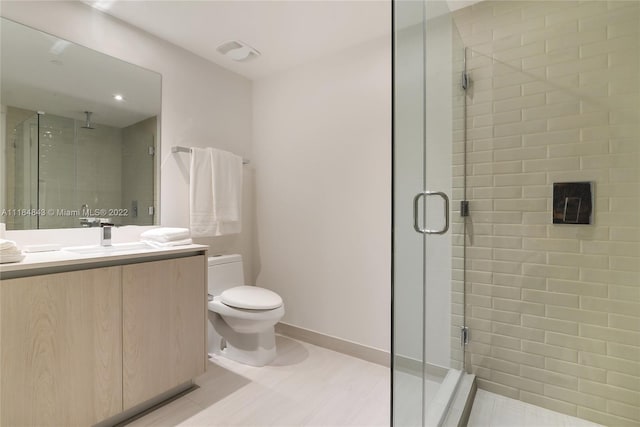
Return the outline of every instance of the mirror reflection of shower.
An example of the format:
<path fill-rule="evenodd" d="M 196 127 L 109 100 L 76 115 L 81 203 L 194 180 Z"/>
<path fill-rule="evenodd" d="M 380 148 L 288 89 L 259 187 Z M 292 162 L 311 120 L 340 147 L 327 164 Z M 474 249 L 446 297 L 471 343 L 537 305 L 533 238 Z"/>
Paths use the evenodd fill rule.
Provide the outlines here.
<path fill-rule="evenodd" d="M 14 215 L 5 217 L 8 230 L 91 227 L 103 220 L 121 225 L 151 225 L 154 221 L 154 193 L 154 157 L 156 140 L 157 120 L 154 116 L 132 123 L 100 123 L 94 119 L 103 119 L 103 115 L 94 116 L 92 111 L 83 111 L 86 107 L 69 117 L 11 106 L 7 106 L 6 160 L 3 208 L 20 212 L 41 212 L 37 215 Z M 143 207 L 136 211 L 131 206 Z"/>
<path fill-rule="evenodd" d="M 82 126 L 81 127 L 85 129 L 92 129 L 90 130 L 96 129 L 92 126 L 91 121 L 91 116 L 93 113 L 89 111 L 84 111 L 85 117 L 85 124 Z"/>

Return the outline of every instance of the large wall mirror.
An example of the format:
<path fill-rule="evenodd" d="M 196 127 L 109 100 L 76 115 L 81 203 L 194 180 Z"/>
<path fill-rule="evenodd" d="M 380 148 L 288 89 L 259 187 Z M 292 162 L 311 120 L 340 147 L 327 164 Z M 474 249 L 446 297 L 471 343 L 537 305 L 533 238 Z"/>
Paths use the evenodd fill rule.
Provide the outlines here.
<path fill-rule="evenodd" d="M 0 197 L 1 222 L 10 230 L 93 227 L 105 222 L 120 225 L 151 225 L 158 222 L 158 187 L 156 154 L 159 150 L 159 121 L 161 106 L 161 78 L 159 74 L 2 18 L 0 22 L 1 38 L 0 102 L 2 110 L 0 129 L 2 149 Z"/>

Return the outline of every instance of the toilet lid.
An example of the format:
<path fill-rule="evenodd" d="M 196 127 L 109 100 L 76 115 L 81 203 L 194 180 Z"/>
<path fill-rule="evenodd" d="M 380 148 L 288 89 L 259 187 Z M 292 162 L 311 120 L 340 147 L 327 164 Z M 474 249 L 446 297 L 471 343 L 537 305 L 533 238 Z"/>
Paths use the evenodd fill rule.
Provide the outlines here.
<path fill-rule="evenodd" d="M 283 302 L 279 295 L 267 289 L 254 286 L 239 286 L 225 290 L 221 294 L 221 302 L 228 306 L 244 309 L 261 310 L 275 309 L 281 306 Z"/>

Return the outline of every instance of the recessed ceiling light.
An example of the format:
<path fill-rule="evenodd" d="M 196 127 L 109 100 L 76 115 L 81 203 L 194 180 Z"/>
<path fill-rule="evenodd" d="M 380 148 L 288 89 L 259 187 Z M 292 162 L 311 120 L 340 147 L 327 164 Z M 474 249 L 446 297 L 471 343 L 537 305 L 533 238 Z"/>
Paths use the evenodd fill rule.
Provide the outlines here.
<path fill-rule="evenodd" d="M 114 94 L 113 97 L 116 101 L 124 101 L 124 97 L 120 94 Z"/>
<path fill-rule="evenodd" d="M 232 41 L 228 41 L 221 44 L 216 48 L 218 52 L 237 62 L 241 62 L 256 58 L 261 55 L 259 51 L 254 48 L 246 43 L 238 40 L 234 40 Z"/>

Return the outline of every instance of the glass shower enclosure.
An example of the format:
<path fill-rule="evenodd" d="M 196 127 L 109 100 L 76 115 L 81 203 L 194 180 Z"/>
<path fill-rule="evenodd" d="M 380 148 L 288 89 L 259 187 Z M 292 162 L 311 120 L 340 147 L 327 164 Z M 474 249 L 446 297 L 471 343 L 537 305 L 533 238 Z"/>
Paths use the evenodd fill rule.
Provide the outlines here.
<path fill-rule="evenodd" d="M 393 6 L 393 109 L 393 300 L 392 421 L 394 426 L 434 426 L 442 424 L 463 371 L 464 359 L 464 294 L 465 222 L 460 213 L 460 203 L 464 198 L 464 179 L 454 179 L 454 169 L 464 169 L 464 97 L 463 80 L 464 50 L 446 2 L 394 1 Z"/>
<path fill-rule="evenodd" d="M 467 386 L 465 371 L 473 374 L 481 396 L 493 393 L 602 425 L 637 426 L 640 421 L 640 166 L 640 4 L 636 1 L 509 1 L 491 0 L 463 2 L 394 1 L 393 267 L 393 425 L 398 426 L 442 426 L 447 406 L 456 410 L 459 400 L 450 401 L 456 383 Z M 539 425 L 524 412 L 520 413 L 523 425 Z"/>

